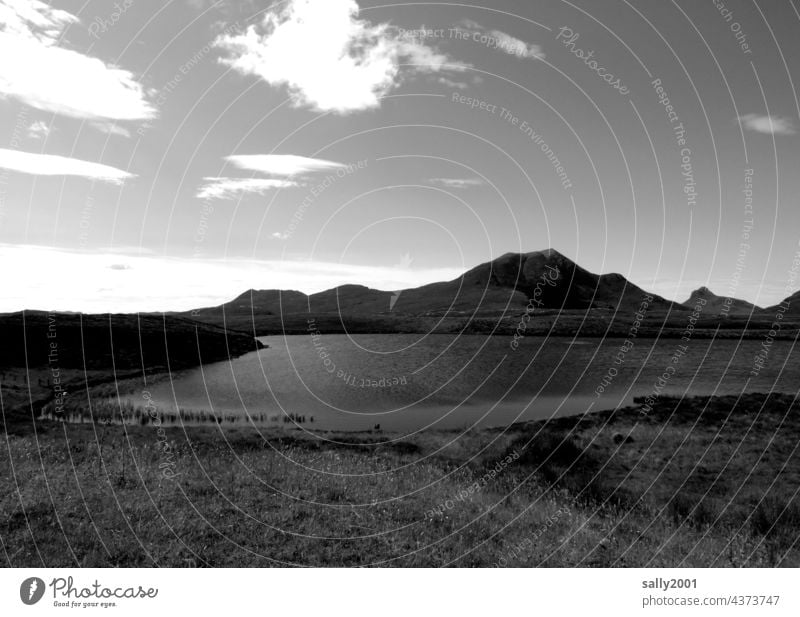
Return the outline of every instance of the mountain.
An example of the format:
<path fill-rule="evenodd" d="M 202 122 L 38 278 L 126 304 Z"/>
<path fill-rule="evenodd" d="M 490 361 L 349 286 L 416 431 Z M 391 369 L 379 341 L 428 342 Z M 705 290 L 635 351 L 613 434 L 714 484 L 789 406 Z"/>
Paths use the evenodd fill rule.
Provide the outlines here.
<path fill-rule="evenodd" d="M 409 312 L 455 310 L 460 311 L 524 311 L 529 302 L 534 309 L 612 309 L 626 310 L 637 307 L 647 293 L 619 274 L 598 275 L 589 272 L 554 249 L 525 253 L 509 253 L 472 269 L 453 281 L 434 284 L 403 291 L 395 303 L 394 311 Z M 667 310 L 673 303 L 654 295 L 654 304 Z"/>
<path fill-rule="evenodd" d="M 744 315 L 758 314 L 762 309 L 746 301 L 728 297 L 719 296 L 713 293 L 708 287 L 702 286 L 692 292 L 690 296 L 682 305 L 688 308 L 694 308 L 697 304 L 699 300 L 706 300 L 703 310 L 703 314 L 707 316 Z"/>
<path fill-rule="evenodd" d="M 777 305 L 769 307 L 765 310 L 771 315 L 776 315 L 779 310 L 783 314 L 798 317 L 800 317 L 800 290 L 788 297 L 781 303 Z"/>
<path fill-rule="evenodd" d="M 260 334 L 269 332 L 305 330 L 312 326 L 351 331 L 425 331 L 445 318 L 460 320 L 518 318 L 529 306 L 535 311 L 603 311 L 611 315 L 616 311 L 630 320 L 646 296 L 652 296 L 649 310 L 663 313 L 669 311 L 685 312 L 685 308 L 641 289 L 619 274 L 597 275 L 586 270 L 554 249 L 527 253 L 509 253 L 473 268 L 454 280 L 397 291 L 381 291 L 358 285 L 346 285 L 309 295 L 297 291 L 251 290 L 220 306 L 195 310 L 181 315 L 197 320 Z"/>

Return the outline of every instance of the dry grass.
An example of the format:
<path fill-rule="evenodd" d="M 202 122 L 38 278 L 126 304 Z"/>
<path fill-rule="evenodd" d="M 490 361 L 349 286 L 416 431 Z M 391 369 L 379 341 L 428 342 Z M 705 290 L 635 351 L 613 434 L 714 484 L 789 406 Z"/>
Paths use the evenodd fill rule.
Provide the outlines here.
<path fill-rule="evenodd" d="M 74 425 L 41 421 L 34 426 L 8 418 L 0 455 L 0 559 L 11 566 L 268 566 L 273 565 L 524 566 L 800 566 L 800 462 L 797 451 L 800 420 L 790 397 L 752 395 L 737 405 L 735 399 L 662 400 L 646 418 L 630 410 L 468 433 L 430 432 L 395 441 L 380 433 L 325 434 L 321 439 L 297 430 L 271 429 L 260 436 L 253 428 L 217 426 L 169 427 L 94 424 Z"/>

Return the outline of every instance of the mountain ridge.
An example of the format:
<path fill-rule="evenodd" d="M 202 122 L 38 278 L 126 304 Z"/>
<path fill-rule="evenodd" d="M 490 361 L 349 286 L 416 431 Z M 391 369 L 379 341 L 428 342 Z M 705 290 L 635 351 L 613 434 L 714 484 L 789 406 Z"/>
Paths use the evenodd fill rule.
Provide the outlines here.
<path fill-rule="evenodd" d="M 481 310 L 524 309 L 533 295 L 537 292 L 538 307 L 552 309 L 575 309 L 610 308 L 641 303 L 630 296 L 652 296 L 656 303 L 666 308 L 683 309 L 680 305 L 640 288 L 619 273 L 593 274 L 554 249 L 524 253 L 506 253 L 495 259 L 475 266 L 454 279 L 401 290 L 382 290 L 356 284 L 349 284 L 310 294 L 294 290 L 250 289 L 222 305 L 192 310 L 195 317 L 217 309 L 257 309 L 273 314 L 304 312 L 360 312 L 369 311 L 373 314 L 394 313 L 415 313 L 435 311 L 468 311 L 476 306 Z M 443 303 L 442 295 L 449 301 Z"/>
<path fill-rule="evenodd" d="M 708 331 L 721 328 L 729 335 L 739 329 L 764 328 L 768 310 L 737 299 L 729 300 L 729 310 L 721 311 L 727 299 L 704 287 L 694 290 L 686 302 L 674 302 L 639 287 L 619 273 L 594 274 L 555 249 L 549 249 L 519 253 L 509 252 L 467 270 L 456 278 L 401 290 L 380 290 L 357 284 L 349 284 L 310 294 L 294 290 L 250 289 L 225 303 L 180 314 L 199 321 L 258 334 L 307 331 L 312 319 L 315 327 L 330 332 L 512 332 L 526 313 L 538 313 L 539 319 L 529 332 L 569 334 L 578 332 L 600 335 L 610 331 L 621 332 L 643 306 L 652 335 L 664 332 L 673 337 L 684 328 L 682 323 L 701 298 L 705 301 L 701 322 Z"/>
<path fill-rule="evenodd" d="M 556 250 L 551 248 L 545 250 L 522 253 L 507 252 L 494 259 L 471 268 L 455 279 L 426 284 L 419 287 L 396 290 L 384 290 L 360 284 L 346 284 L 310 294 L 298 290 L 262 289 L 251 288 L 240 294 L 231 300 L 220 305 L 195 309 L 202 311 L 245 302 L 250 306 L 254 295 L 260 300 L 269 300 L 269 295 L 280 295 L 287 308 L 296 309 L 300 302 L 306 303 L 313 298 L 322 298 L 338 292 L 347 297 L 356 294 L 370 294 L 383 300 L 424 289 L 429 290 L 468 279 L 470 283 L 479 284 L 483 282 L 479 278 L 489 266 L 492 270 L 492 278 L 488 282 L 502 286 L 503 280 L 499 278 L 503 273 L 501 268 L 505 262 L 515 259 L 519 261 L 523 271 L 529 258 L 550 260 L 569 270 L 574 269 L 579 279 L 587 275 L 597 278 L 599 282 L 614 285 L 623 285 L 653 296 L 660 302 L 669 303 L 676 307 L 693 308 L 699 297 L 716 306 L 728 300 L 731 307 L 728 312 L 732 314 L 740 314 L 778 309 L 780 304 L 763 308 L 744 300 L 729 296 L 718 295 L 705 285 L 694 289 L 686 301 L 671 301 L 652 292 L 647 292 L 626 278 L 623 274 L 615 272 L 596 274 L 590 272 Z M 792 299 L 800 311 L 800 290 L 782 302 Z M 587 308 L 573 306 L 568 302 L 564 308 Z M 602 301 L 602 294 L 598 294 L 597 301 Z M 277 301 L 277 297 L 271 301 Z"/>

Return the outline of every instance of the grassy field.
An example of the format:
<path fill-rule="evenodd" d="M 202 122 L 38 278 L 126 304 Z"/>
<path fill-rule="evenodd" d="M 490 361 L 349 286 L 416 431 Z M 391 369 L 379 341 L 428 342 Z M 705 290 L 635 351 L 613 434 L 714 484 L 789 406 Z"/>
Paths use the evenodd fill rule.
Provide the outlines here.
<path fill-rule="evenodd" d="M 254 427 L 67 424 L 29 419 L 6 412 L 0 456 L 0 559 L 8 566 L 376 566 L 800 566 L 800 405 L 789 395 L 751 395 L 741 398 L 661 399 L 646 416 L 635 408 L 469 433 L 429 432 L 399 439 L 385 433 L 329 433 L 316 437 L 299 430 L 272 429 L 260 434 Z"/>

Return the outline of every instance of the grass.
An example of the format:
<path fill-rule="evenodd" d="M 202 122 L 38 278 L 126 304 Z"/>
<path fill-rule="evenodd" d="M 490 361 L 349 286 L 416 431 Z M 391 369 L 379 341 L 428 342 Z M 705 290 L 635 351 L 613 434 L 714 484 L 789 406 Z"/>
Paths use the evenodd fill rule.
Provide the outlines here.
<path fill-rule="evenodd" d="M 0 558 L 9 566 L 312 566 L 800 566 L 800 414 L 792 396 L 754 394 L 741 398 L 661 399 L 645 417 L 635 408 L 467 433 L 427 432 L 403 438 L 376 432 L 314 434 L 278 427 L 260 432 L 244 426 L 186 426 L 71 424 L 4 415 L 5 434 L 0 444 Z"/>
<path fill-rule="evenodd" d="M 159 408 L 157 414 L 152 413 L 148 401 L 143 394 L 146 388 L 168 378 L 169 374 L 159 373 L 148 377 L 147 386 L 143 385 L 141 374 L 131 377 L 122 377 L 110 382 L 106 381 L 90 388 L 69 388 L 71 394 L 64 398 L 58 408 L 54 399 L 39 405 L 38 418 L 45 420 L 66 421 L 70 423 L 89 423 L 139 425 L 146 426 L 152 424 L 157 419 L 162 425 L 209 424 L 213 423 L 230 425 L 255 423 L 260 424 L 283 422 L 296 425 L 313 424 L 314 416 L 292 413 L 285 415 L 252 412 L 248 417 L 235 413 L 215 413 L 205 409 L 191 409 L 181 408 L 169 411 Z"/>

